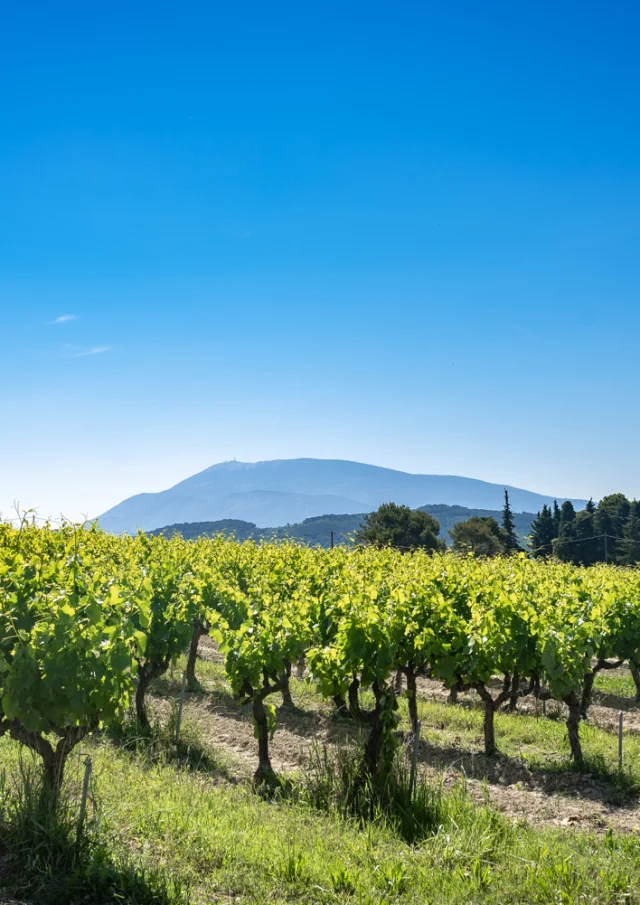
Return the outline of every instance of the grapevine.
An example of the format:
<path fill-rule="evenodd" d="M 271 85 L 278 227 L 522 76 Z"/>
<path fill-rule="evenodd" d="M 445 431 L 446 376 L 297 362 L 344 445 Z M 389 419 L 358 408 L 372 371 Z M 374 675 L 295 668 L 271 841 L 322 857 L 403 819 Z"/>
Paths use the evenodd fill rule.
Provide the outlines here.
<path fill-rule="evenodd" d="M 287 697 L 291 664 L 304 661 L 308 682 L 367 728 L 362 751 L 363 770 L 383 776 L 393 755 L 398 721 L 395 676 L 406 676 L 408 708 L 414 730 L 418 719 L 418 680 L 427 675 L 441 679 L 448 688 L 475 688 L 484 706 L 485 751 L 490 756 L 499 748 L 493 724 L 496 710 L 528 693 L 564 702 L 568 708 L 567 731 L 573 758 L 583 760 L 579 724 L 586 716 L 596 672 L 627 661 L 640 680 L 640 571 L 600 565 L 592 568 L 529 560 L 524 556 L 488 560 L 419 551 L 404 555 L 390 549 L 316 550 L 285 543 L 241 543 L 221 538 L 186 541 L 179 537 L 110 536 L 93 527 L 65 526 L 57 530 L 24 524 L 18 528 L 0 524 L 0 729 L 41 756 L 45 781 L 57 792 L 70 751 L 86 734 L 119 719 L 133 701 L 140 725 L 147 726 L 146 696 L 150 683 L 190 646 L 192 667 L 200 634 L 209 631 L 222 653 L 229 683 L 238 700 L 252 710 L 258 747 L 257 780 L 274 781 L 269 745 L 278 717 L 270 698 L 277 692 Z M 359 690 L 369 689 L 374 706 L 364 709 Z"/>

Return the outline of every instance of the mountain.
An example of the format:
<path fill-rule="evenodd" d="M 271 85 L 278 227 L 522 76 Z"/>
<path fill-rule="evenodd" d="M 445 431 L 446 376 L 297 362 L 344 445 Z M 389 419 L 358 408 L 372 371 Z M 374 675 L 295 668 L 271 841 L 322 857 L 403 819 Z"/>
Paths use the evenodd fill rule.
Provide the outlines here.
<path fill-rule="evenodd" d="M 447 504 L 480 509 L 499 510 L 503 502 L 504 486 L 464 477 L 414 474 L 344 460 L 292 459 L 253 463 L 227 462 L 214 465 L 160 493 L 144 493 L 128 498 L 99 517 L 100 526 L 111 532 L 134 532 L 138 528 L 148 531 L 175 523 L 212 521 L 235 518 L 255 523 L 258 527 L 297 522 L 328 512 L 339 514 L 355 514 L 375 510 L 381 503 L 391 501 L 416 508 L 428 504 Z M 551 503 L 554 498 L 508 486 L 513 512 L 539 510 L 544 503 Z M 585 500 L 572 500 L 577 508 L 584 508 Z"/>
<path fill-rule="evenodd" d="M 365 514 L 330 514 L 309 518 L 299 523 L 276 527 L 258 528 L 254 523 L 236 519 L 227 519 L 210 522 L 180 523 L 166 526 L 149 533 L 169 536 L 179 534 L 188 540 L 203 536 L 211 537 L 218 534 L 233 535 L 237 540 L 285 538 L 290 538 L 304 545 L 330 547 L 332 531 L 335 545 L 349 544 L 351 537 L 360 527 Z M 449 532 L 454 525 L 473 516 L 492 517 L 500 522 L 502 512 L 495 510 L 476 509 L 440 504 L 418 507 L 433 515 L 440 522 L 440 537 L 450 544 Z M 515 513 L 514 518 L 517 532 L 523 546 L 531 528 L 531 524 L 535 517 L 534 513 Z"/>

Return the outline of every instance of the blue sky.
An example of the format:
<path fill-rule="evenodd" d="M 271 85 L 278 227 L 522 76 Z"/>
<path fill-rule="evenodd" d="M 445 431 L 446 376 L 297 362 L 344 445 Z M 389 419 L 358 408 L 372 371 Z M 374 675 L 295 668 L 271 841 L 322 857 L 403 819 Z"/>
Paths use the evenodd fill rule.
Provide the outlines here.
<path fill-rule="evenodd" d="M 15 499 L 46 514 L 95 515 L 134 492 L 159 490 L 219 460 L 306 456 L 348 458 L 424 473 L 457 473 L 559 495 L 590 496 L 619 490 L 640 497 L 637 346 L 640 315 L 640 121 L 638 116 L 640 12 L 633 3 L 195 3 L 23 3 L 0 11 L 0 334 L 1 342 L 0 511 L 7 513 Z"/>

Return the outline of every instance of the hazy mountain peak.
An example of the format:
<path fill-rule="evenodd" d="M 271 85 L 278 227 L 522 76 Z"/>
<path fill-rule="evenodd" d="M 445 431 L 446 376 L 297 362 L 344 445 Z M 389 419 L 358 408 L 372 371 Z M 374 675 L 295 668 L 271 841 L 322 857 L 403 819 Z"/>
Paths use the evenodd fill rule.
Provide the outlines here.
<path fill-rule="evenodd" d="M 370 511 L 389 500 L 416 508 L 428 504 L 443 504 L 495 510 L 502 507 L 504 486 L 462 476 L 415 474 L 346 460 L 300 458 L 271 460 L 249 463 L 233 460 L 216 464 L 159 493 L 141 493 L 124 501 L 100 516 L 100 523 L 107 531 L 132 532 L 139 528 L 151 530 L 175 523 L 214 521 L 231 518 L 253 522 L 260 527 L 298 522 L 327 513 L 352 514 Z M 536 511 L 554 498 L 508 486 L 513 511 Z M 585 501 L 573 500 L 581 509 Z"/>

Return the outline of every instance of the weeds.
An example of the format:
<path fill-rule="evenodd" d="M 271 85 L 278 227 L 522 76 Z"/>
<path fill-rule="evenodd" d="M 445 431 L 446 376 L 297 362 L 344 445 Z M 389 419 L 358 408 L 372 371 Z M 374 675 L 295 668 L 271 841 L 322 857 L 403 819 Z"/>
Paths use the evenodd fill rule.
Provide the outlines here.
<path fill-rule="evenodd" d="M 355 745 L 346 745 L 332 751 L 325 746 L 312 749 L 309 766 L 298 783 L 293 785 L 293 793 L 317 809 L 339 814 L 343 818 L 351 819 L 362 825 L 373 822 L 386 826 L 408 843 L 413 844 L 437 833 L 443 826 L 468 805 L 466 793 L 460 788 L 445 796 L 441 784 L 430 783 L 425 777 L 418 777 L 412 797 L 409 791 L 409 769 L 401 755 L 397 754 L 383 783 L 375 782 L 363 771 L 358 749 Z"/>
<path fill-rule="evenodd" d="M 316 747 L 306 773 L 285 781 L 273 795 L 256 795 L 239 756 L 220 753 L 215 737 L 206 742 L 206 713 L 186 710 L 179 746 L 175 745 L 175 711 L 145 734 L 130 720 L 106 737 L 88 740 L 100 802 L 97 812 L 90 808 L 85 836 L 74 846 L 82 772 L 79 759 L 71 763 L 60 815 L 67 815 L 67 831 L 59 833 L 46 814 L 33 821 L 24 805 L 17 746 L 7 738 L 0 740 L 0 755 L 9 779 L 0 786 L 0 895 L 43 905 L 99 905 L 116 902 L 143 905 L 176 905 L 190 895 L 194 905 L 223 901 L 242 901 L 250 905 L 466 905 L 577 905 L 583 903 L 640 905 L 640 837 L 612 832 L 600 835 L 515 824 L 485 804 L 474 804 L 462 781 L 450 791 L 437 781 L 420 780 L 413 801 L 407 802 L 408 768 L 399 758 L 382 793 L 392 813 L 384 815 L 379 789 L 356 783 L 358 742 L 336 751 Z M 523 756 L 537 771 L 565 773 L 572 768 L 562 750 L 563 726 L 524 714 L 496 716 L 505 750 L 512 751 L 523 738 Z M 459 746 L 476 744 L 481 715 L 470 707 L 453 708 L 428 702 L 421 713 L 430 743 L 430 755 L 459 735 Z M 631 734 L 627 740 L 629 772 L 617 774 L 614 741 L 602 730 L 585 726 L 588 742 L 596 757 L 587 756 L 585 781 L 606 779 L 608 784 L 637 782 L 635 755 L 640 746 Z M 222 688 L 217 676 L 218 665 L 203 662 L 203 680 Z M 39 803 L 37 788 L 30 780 L 25 794 L 35 806 Z M 308 703 L 321 708 L 309 689 L 301 689 Z M 244 783 L 220 782 L 227 774 Z"/>
<path fill-rule="evenodd" d="M 8 783 L 4 775 L 0 784 L 0 849 L 3 855 L 2 888 L 7 893 L 27 898 L 41 905 L 71 905 L 89 903 L 96 905 L 127 902 L 131 905 L 187 905 L 188 897 L 185 885 L 152 868 L 139 868 L 126 858 L 114 858 L 105 844 L 91 829 L 78 833 L 78 802 L 67 795 L 54 799 L 47 791 L 38 772 L 22 760 L 15 784 Z"/>
<path fill-rule="evenodd" d="M 299 780 L 290 794 L 268 800 L 256 795 L 249 783 L 231 785 L 177 762 L 157 762 L 97 738 L 90 745 L 99 792 L 100 833 L 91 808 L 86 837 L 74 852 L 77 800 L 61 800 L 69 819 L 66 831 L 57 836 L 48 827 L 43 843 L 33 825 L 46 826 L 42 815 L 30 820 L 21 800 L 16 745 L 1 739 L 0 752 L 9 777 L 0 795 L 0 895 L 43 905 L 113 905 L 117 902 L 139 905 L 176 905 L 190 895 L 194 905 L 223 901 L 241 901 L 251 905 L 382 905 L 523 905 L 640 904 L 640 839 L 631 834 L 590 835 L 514 824 L 486 805 L 474 804 L 463 785 L 446 792 L 437 782 L 431 787 L 431 815 L 426 834 L 407 844 L 392 823 L 378 814 L 367 820 L 344 814 L 327 778 L 316 777 L 330 807 L 318 809 Z M 68 788 L 80 788 L 82 773 L 80 760 L 71 764 Z M 30 786 L 31 802 L 38 803 L 37 789 Z M 14 808 L 23 814 L 22 824 L 14 818 Z"/>
<path fill-rule="evenodd" d="M 110 727 L 108 737 L 111 741 L 128 752 L 144 759 L 150 763 L 178 765 L 188 770 L 218 775 L 230 781 L 236 778 L 228 757 L 221 755 L 216 751 L 203 745 L 196 728 L 188 717 L 183 716 L 181 724 L 180 737 L 176 743 L 176 735 L 178 703 L 173 699 L 168 719 L 165 724 L 155 719 L 151 719 L 148 727 L 142 727 L 132 715 Z"/>

